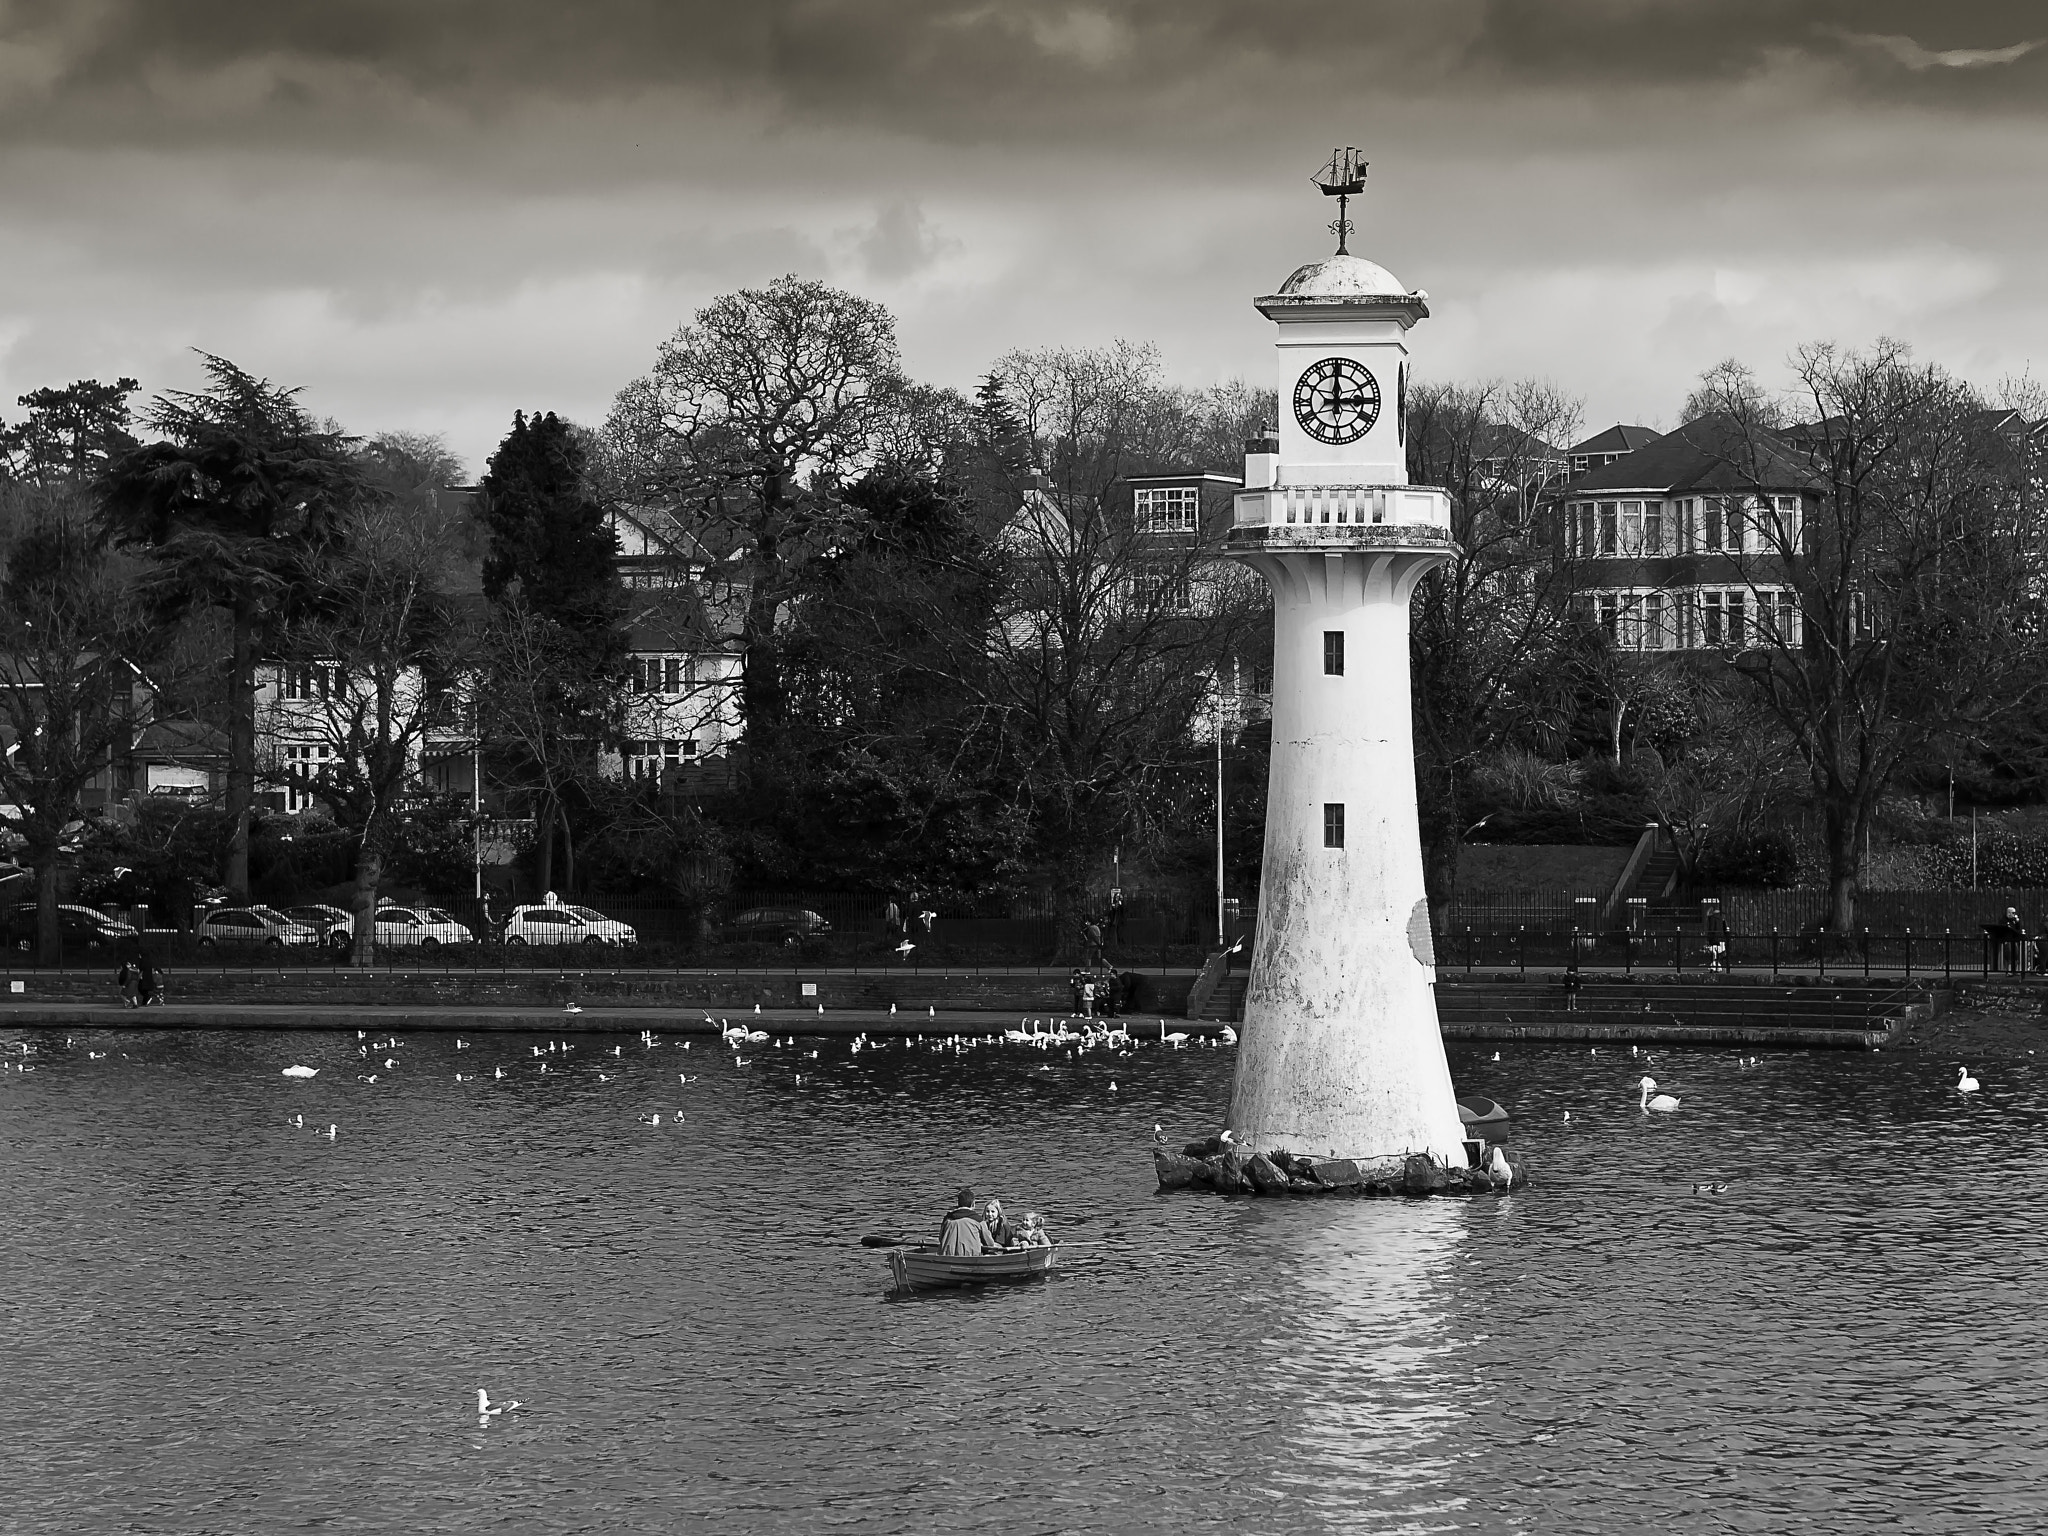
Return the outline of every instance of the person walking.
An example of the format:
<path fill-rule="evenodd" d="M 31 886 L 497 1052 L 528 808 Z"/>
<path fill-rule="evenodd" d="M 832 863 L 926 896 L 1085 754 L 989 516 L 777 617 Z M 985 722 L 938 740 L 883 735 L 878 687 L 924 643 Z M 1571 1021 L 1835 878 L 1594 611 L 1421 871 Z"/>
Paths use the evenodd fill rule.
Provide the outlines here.
<path fill-rule="evenodd" d="M 161 997 L 159 976 L 146 945 L 138 946 L 138 952 L 136 961 L 138 1006 L 160 1005 Z"/>

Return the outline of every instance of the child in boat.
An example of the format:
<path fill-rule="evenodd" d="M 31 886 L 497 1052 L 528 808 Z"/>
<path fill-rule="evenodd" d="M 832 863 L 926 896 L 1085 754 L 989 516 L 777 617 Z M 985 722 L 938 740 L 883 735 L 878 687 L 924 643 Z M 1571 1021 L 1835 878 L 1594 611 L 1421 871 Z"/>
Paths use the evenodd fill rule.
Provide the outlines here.
<path fill-rule="evenodd" d="M 1015 1246 L 1017 1234 L 1005 1217 L 999 1199 L 990 1199 L 987 1203 L 983 1219 L 989 1234 L 997 1249 Z"/>
<path fill-rule="evenodd" d="M 1052 1246 L 1044 1227 L 1042 1214 L 1035 1212 L 1027 1212 L 1023 1220 L 1023 1225 L 1019 1238 L 1019 1245 L 1024 1248 L 1043 1248 Z"/>

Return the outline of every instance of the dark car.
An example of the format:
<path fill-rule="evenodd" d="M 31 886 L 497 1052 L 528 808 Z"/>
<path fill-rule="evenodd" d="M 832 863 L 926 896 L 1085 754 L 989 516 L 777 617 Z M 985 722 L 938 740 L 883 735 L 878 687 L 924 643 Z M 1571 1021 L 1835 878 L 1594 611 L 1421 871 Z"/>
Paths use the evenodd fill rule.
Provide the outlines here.
<path fill-rule="evenodd" d="M 66 946 L 79 945 L 88 948 L 111 946 L 123 939 L 137 937 L 137 930 L 132 926 L 88 906 L 61 902 L 57 909 L 60 938 Z M 37 930 L 37 905 L 30 902 L 19 904 L 8 910 L 4 919 L 6 939 L 17 948 L 28 949 L 34 946 Z"/>
<path fill-rule="evenodd" d="M 817 912 L 797 907 L 759 907 L 745 910 L 729 920 L 725 926 L 725 938 L 738 941 L 762 941 L 794 945 L 811 938 L 829 934 L 833 930 L 830 922 Z"/>

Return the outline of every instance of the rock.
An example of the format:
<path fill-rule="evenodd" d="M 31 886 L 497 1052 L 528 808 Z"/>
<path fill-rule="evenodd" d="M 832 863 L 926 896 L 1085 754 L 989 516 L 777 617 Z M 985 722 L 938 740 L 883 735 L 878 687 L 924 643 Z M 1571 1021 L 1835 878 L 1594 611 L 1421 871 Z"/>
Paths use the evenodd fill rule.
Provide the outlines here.
<path fill-rule="evenodd" d="M 1288 1177 L 1288 1193 L 1300 1196 L 1319 1196 L 1325 1192 L 1324 1187 L 1312 1179 L 1294 1175 Z"/>
<path fill-rule="evenodd" d="M 1411 1196 L 1425 1196 L 1439 1194 L 1445 1190 L 1447 1182 L 1445 1169 L 1424 1153 L 1408 1156 L 1403 1165 L 1402 1188 L 1404 1193 Z"/>
<path fill-rule="evenodd" d="M 1246 1167 L 1246 1176 L 1261 1195 L 1275 1195 L 1287 1192 L 1288 1179 L 1264 1152 L 1253 1155 Z"/>
<path fill-rule="evenodd" d="M 1234 1149 L 1209 1162 L 1212 1184 L 1219 1193 L 1234 1194 L 1241 1192 L 1245 1187 L 1244 1171 L 1245 1161 L 1242 1153 Z"/>
<path fill-rule="evenodd" d="M 1273 1165 L 1283 1173 L 1291 1175 L 1295 1172 L 1295 1155 L 1285 1150 L 1275 1150 L 1266 1154 Z"/>
<path fill-rule="evenodd" d="M 1193 1175 L 1194 1184 L 1208 1186 L 1212 1184 L 1214 1173 L 1214 1165 L 1207 1160 L 1197 1159 L 1194 1164 Z"/>
<path fill-rule="evenodd" d="M 1200 1164 L 1198 1160 L 1183 1156 L 1178 1156 L 1161 1149 L 1154 1152 L 1155 1169 L 1160 1189 L 1172 1189 L 1185 1188 L 1195 1181 Z"/>
<path fill-rule="evenodd" d="M 1214 1137 L 1207 1141 L 1195 1141 L 1186 1143 L 1182 1149 L 1182 1155 L 1191 1158 L 1206 1158 L 1214 1155 L 1217 1149 L 1213 1144 Z"/>
<path fill-rule="evenodd" d="M 1356 1162 L 1351 1159 L 1304 1159 L 1306 1175 L 1328 1189 L 1355 1188 L 1363 1182 Z"/>

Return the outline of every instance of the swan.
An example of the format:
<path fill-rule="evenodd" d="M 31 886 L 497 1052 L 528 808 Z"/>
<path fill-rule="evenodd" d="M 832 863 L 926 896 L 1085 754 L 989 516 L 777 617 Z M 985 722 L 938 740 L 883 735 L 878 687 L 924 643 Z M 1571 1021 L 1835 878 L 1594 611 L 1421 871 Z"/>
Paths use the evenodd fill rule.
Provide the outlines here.
<path fill-rule="evenodd" d="M 1970 1093 L 1978 1091 L 1981 1085 L 1978 1080 L 1970 1075 L 1966 1065 L 1960 1069 L 1959 1079 L 1956 1085 L 1957 1091 L 1964 1093 Z"/>
<path fill-rule="evenodd" d="M 1648 1111 L 1668 1112 L 1677 1110 L 1680 1106 L 1680 1100 L 1668 1094 L 1655 1093 L 1657 1085 L 1653 1078 L 1646 1076 L 1640 1079 L 1641 1098 L 1638 1108 Z"/>
<path fill-rule="evenodd" d="M 747 1033 L 744 1037 L 748 1042 L 759 1043 L 769 1039 L 768 1033 L 761 1031 L 753 1031 Z"/>
<path fill-rule="evenodd" d="M 1226 1024 L 1219 1032 L 1219 1037 L 1224 1044 L 1231 1045 L 1238 1043 L 1238 1033 L 1232 1026 Z"/>
<path fill-rule="evenodd" d="M 317 1075 L 319 1069 L 307 1066 L 294 1064 L 283 1069 L 281 1075 L 289 1078 L 302 1079 L 309 1079 Z"/>

